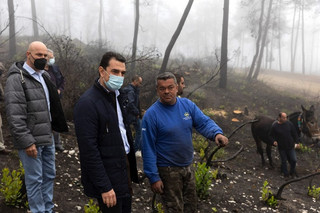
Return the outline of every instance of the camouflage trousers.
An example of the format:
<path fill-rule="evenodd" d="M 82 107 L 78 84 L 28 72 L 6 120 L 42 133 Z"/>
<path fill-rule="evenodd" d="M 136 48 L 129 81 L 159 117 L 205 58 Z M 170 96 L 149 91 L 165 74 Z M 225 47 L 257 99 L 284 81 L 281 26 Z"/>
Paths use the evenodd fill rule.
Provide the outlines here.
<path fill-rule="evenodd" d="M 192 213 L 196 212 L 197 206 L 197 198 L 196 191 L 195 178 L 193 168 L 190 164 L 189 166 L 185 167 L 158 167 L 159 174 L 162 181 L 164 185 L 164 192 L 161 196 L 165 212 L 168 213 Z"/>

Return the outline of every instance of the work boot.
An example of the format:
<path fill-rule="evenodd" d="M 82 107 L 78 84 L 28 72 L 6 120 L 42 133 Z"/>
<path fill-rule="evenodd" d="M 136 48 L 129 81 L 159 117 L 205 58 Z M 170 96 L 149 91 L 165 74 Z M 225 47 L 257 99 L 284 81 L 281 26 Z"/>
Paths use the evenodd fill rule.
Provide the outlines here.
<path fill-rule="evenodd" d="M 55 147 L 56 151 L 62 152 L 63 150 L 64 152 L 64 148 L 62 144 L 56 144 Z"/>

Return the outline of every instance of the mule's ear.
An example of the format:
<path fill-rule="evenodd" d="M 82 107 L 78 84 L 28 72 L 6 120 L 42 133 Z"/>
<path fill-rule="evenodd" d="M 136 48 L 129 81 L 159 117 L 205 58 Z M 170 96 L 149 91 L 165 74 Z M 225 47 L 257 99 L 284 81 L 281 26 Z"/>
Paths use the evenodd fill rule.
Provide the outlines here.
<path fill-rule="evenodd" d="M 315 111 L 315 109 L 313 105 L 310 107 L 310 111 Z"/>
<path fill-rule="evenodd" d="M 303 111 L 307 111 L 302 104 L 301 107 Z"/>

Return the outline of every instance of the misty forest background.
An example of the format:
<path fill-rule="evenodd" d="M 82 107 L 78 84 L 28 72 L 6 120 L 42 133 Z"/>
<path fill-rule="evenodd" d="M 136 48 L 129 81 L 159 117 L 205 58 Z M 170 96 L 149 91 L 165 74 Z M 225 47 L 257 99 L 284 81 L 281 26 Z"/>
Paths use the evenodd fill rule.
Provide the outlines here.
<path fill-rule="evenodd" d="M 218 79 L 218 87 L 227 89 L 228 75 L 232 70 L 245 75 L 244 81 L 256 81 L 260 73 L 267 70 L 273 70 L 283 72 L 300 73 L 302 77 L 306 75 L 320 74 L 319 54 L 320 40 L 320 0 L 185 0 L 111 0 L 107 1 L 59 0 L 0 0 L 0 60 L 8 69 L 13 62 L 25 60 L 25 53 L 29 43 L 35 40 L 43 41 L 47 46 L 55 52 L 56 62 L 64 74 L 66 82 L 63 103 L 67 119 L 72 120 L 73 106 L 83 92 L 91 86 L 98 73 L 97 69 L 102 55 L 109 50 L 117 51 L 124 55 L 128 61 L 127 65 L 126 84 L 130 81 L 131 77 L 136 74 L 141 75 L 145 81 L 141 90 L 143 108 L 150 106 L 155 99 L 155 76 L 160 72 L 168 71 L 188 75 L 192 72 L 203 73 L 204 79 L 194 79 L 186 84 L 190 86 L 195 82 L 201 86 L 194 87 L 188 97 L 198 88 L 214 79 Z"/>

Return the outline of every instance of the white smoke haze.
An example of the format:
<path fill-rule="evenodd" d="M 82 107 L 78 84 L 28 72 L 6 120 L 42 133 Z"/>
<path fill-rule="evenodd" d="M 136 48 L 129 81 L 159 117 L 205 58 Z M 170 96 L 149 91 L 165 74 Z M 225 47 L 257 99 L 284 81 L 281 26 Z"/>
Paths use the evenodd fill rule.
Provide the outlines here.
<path fill-rule="evenodd" d="M 81 0 L 35 0 L 37 15 L 37 20 L 50 34 L 65 35 L 69 36 L 73 39 L 78 39 L 85 43 L 97 42 L 100 5 L 100 1 L 96 0 L 89 1 Z M 198 58 L 209 56 L 213 57 L 216 50 L 220 53 L 223 11 L 223 0 L 195 0 L 181 33 L 172 51 L 171 56 L 180 56 Z M 140 0 L 140 22 L 138 40 L 138 50 L 147 47 L 155 47 L 163 54 L 178 24 L 188 2 L 187 0 Z M 251 27 L 247 18 L 250 17 L 249 8 L 255 8 L 259 9 L 261 0 L 252 1 L 251 5 L 244 7 L 239 4 L 243 1 L 230 0 L 228 54 L 230 66 L 243 68 L 250 67 L 255 49 L 255 39 L 251 35 Z M 134 0 L 108 0 L 103 2 L 102 36 L 104 45 L 119 50 L 131 48 L 134 29 Z M 320 34 L 319 27 L 320 17 L 319 5 L 306 6 L 304 11 L 305 21 L 305 46 L 306 74 L 320 74 L 319 53 Z M 283 71 L 290 71 L 291 55 L 291 32 L 294 8 L 292 4 L 284 4 L 280 10 L 282 19 L 281 32 L 281 54 Z M 18 35 L 33 35 L 31 15 L 31 2 L 24 0 L 14 0 L 16 23 L 16 31 L 20 31 Z M 273 34 L 269 42 L 272 42 L 272 60 L 271 69 L 279 70 L 279 52 L 277 35 Z M 4 27 L 8 21 L 7 0 L 0 0 L 0 30 Z M 298 42 L 296 59 L 295 72 L 301 73 L 301 60 L 302 56 L 301 45 L 301 22 L 298 34 Z M 39 26 L 40 34 L 45 34 L 44 30 Z M 274 0 L 274 8 L 280 0 Z M 8 29 L 2 34 L 8 36 Z M 236 49 L 241 54 L 235 55 Z M 297 18 L 294 23 L 297 27 Z M 70 29 L 68 22 L 70 16 Z M 266 9 L 268 4 L 266 0 Z"/>

